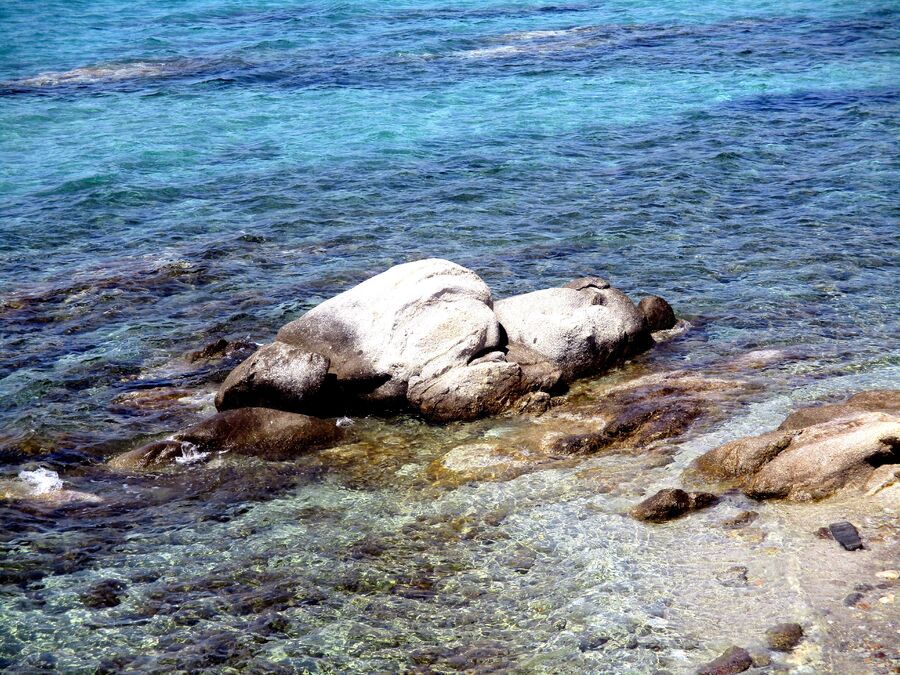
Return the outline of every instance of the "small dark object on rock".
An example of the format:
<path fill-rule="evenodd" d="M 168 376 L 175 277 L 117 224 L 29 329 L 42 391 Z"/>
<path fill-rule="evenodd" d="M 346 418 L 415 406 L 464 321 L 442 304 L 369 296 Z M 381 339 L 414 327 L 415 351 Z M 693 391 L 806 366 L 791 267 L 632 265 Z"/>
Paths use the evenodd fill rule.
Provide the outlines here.
<path fill-rule="evenodd" d="M 722 524 L 725 529 L 736 529 L 744 527 L 755 521 L 759 514 L 754 511 L 742 511 L 741 513 L 731 518 L 725 520 Z"/>
<path fill-rule="evenodd" d="M 106 579 L 94 585 L 85 593 L 81 595 L 81 600 L 86 606 L 94 609 L 115 607 L 121 603 L 121 597 L 128 586 L 123 582 L 115 579 Z"/>
<path fill-rule="evenodd" d="M 639 303 L 638 307 L 644 316 L 651 332 L 670 329 L 676 325 L 677 319 L 671 306 L 666 300 L 658 296 L 649 296 L 642 299 Z"/>
<path fill-rule="evenodd" d="M 733 566 L 716 575 L 717 581 L 724 586 L 734 588 L 748 586 L 748 568 L 744 566 Z"/>
<path fill-rule="evenodd" d="M 702 492 L 695 492 L 689 493 L 679 489 L 663 489 L 640 503 L 632 509 L 631 514 L 637 520 L 660 523 L 676 518 L 688 512 L 698 510 L 715 504 L 718 499 L 714 494 Z"/>
<path fill-rule="evenodd" d="M 803 639 L 804 633 L 802 626 L 796 623 L 782 623 L 769 628 L 766 632 L 766 636 L 768 645 L 771 649 L 785 652 L 790 651 Z"/>
<path fill-rule="evenodd" d="M 697 675 L 731 675 L 742 672 L 749 669 L 752 665 L 752 659 L 749 653 L 745 649 L 734 646 L 732 646 L 716 659 L 703 666 L 697 671 Z"/>
<path fill-rule="evenodd" d="M 859 550 L 864 548 L 857 529 L 849 521 L 840 521 L 829 525 L 829 529 L 834 539 L 838 541 L 844 549 L 850 551 Z"/>
<path fill-rule="evenodd" d="M 855 592 L 848 595 L 844 598 L 843 604 L 848 607 L 855 607 L 865 596 L 859 592 Z"/>
<path fill-rule="evenodd" d="M 821 539 L 832 540 L 834 539 L 830 531 L 827 527 L 820 527 L 815 533 L 816 536 Z"/>

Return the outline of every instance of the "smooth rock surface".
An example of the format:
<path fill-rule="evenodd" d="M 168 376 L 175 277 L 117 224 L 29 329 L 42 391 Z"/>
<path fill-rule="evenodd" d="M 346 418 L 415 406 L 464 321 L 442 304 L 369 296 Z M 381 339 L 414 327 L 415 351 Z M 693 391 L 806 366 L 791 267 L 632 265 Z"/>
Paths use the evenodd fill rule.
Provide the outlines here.
<path fill-rule="evenodd" d="M 676 324 L 677 320 L 674 311 L 670 304 L 664 299 L 658 296 L 648 296 L 641 299 L 638 305 L 639 309 L 644 316 L 648 327 L 650 331 L 655 332 L 672 329 Z"/>
<path fill-rule="evenodd" d="M 773 650 L 786 652 L 791 650 L 804 638 L 804 632 L 802 626 L 796 623 L 782 623 L 769 628 L 766 632 L 766 638 L 768 646 Z"/>
<path fill-rule="evenodd" d="M 797 501 L 824 498 L 851 484 L 863 487 L 877 466 L 898 463 L 897 449 L 900 442 L 900 418 L 886 413 L 861 412 L 849 417 L 841 417 L 795 430 L 783 430 L 738 440 L 719 447 L 700 457 L 696 464 L 701 473 L 714 477 L 735 480 L 748 495 L 755 498 L 783 498 Z"/>
<path fill-rule="evenodd" d="M 604 280 L 593 281 L 589 278 L 572 282 L 580 288 L 549 288 L 500 300 L 494 304 L 494 310 L 508 337 L 511 344 L 519 343 L 539 353 L 560 369 L 564 380 L 570 381 L 583 375 L 597 373 L 614 365 L 630 355 L 648 348 L 652 344 L 643 314 L 624 293 L 608 286 Z"/>
<path fill-rule="evenodd" d="M 681 516 L 689 512 L 695 511 L 715 504 L 719 499 L 711 493 L 699 492 L 689 492 L 679 489 L 663 489 L 640 503 L 631 510 L 631 514 L 635 519 L 648 522 L 661 523 Z"/>
<path fill-rule="evenodd" d="M 478 355 L 502 347 L 501 330 L 493 311 L 490 289 L 474 272 L 449 261 L 438 259 L 427 259 L 395 266 L 322 303 L 280 330 L 276 339 L 304 350 L 325 355 L 330 361 L 330 372 L 342 383 L 352 384 L 357 395 L 372 402 L 404 399 L 410 378 L 434 379 L 453 368 L 465 366 Z"/>
<path fill-rule="evenodd" d="M 324 383 L 329 367 L 329 358 L 277 341 L 262 347 L 243 362 L 229 374 L 216 395 L 215 404 L 219 411 L 245 407 L 263 407 L 295 412 L 308 409 Z"/>
<path fill-rule="evenodd" d="M 437 422 L 456 420 L 470 420 L 487 415 L 498 414 L 531 390 L 518 364 L 502 360 L 484 362 L 451 370 L 434 379 L 413 378 L 410 383 L 408 397 L 411 404 L 427 419 Z"/>
<path fill-rule="evenodd" d="M 843 403 L 827 404 L 803 408 L 793 411 L 778 427 L 779 431 L 798 430 L 806 427 L 844 417 L 853 416 L 861 412 L 882 412 L 896 415 L 900 415 L 900 390 L 872 390 L 858 393 L 852 396 Z"/>

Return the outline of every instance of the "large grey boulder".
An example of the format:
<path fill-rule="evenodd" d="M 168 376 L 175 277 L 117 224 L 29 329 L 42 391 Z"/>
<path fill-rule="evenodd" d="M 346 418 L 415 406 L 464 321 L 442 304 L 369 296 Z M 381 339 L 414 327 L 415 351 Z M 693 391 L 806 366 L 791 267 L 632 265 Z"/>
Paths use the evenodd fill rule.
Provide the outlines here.
<path fill-rule="evenodd" d="M 570 282 L 567 287 L 545 289 L 500 300 L 495 303 L 494 310 L 511 343 L 520 343 L 541 355 L 561 370 L 563 379 L 569 381 L 581 376 L 600 372 L 632 354 L 651 347 L 650 332 L 643 314 L 622 291 L 610 287 L 607 281 L 594 277 L 589 277 Z"/>
<path fill-rule="evenodd" d="M 452 369 L 438 377 L 430 379 L 418 378 L 411 380 L 409 391 L 409 401 L 423 416 L 432 421 L 441 422 L 456 420 L 470 420 L 501 412 L 509 407 L 532 389 L 519 364 L 498 359 Z"/>
<path fill-rule="evenodd" d="M 857 397 L 853 406 L 839 405 L 822 406 L 820 411 L 805 410 L 802 416 L 793 415 L 777 430 L 757 436 L 740 439 L 711 450 L 697 460 L 697 468 L 706 475 L 735 482 L 749 495 L 755 498 L 781 498 L 798 501 L 824 498 L 845 487 L 854 486 L 864 489 L 878 467 L 886 465 L 900 466 L 900 417 L 887 412 L 866 412 L 867 405 L 883 409 L 890 397 L 886 391 L 878 397 Z M 899 393 L 893 392 L 895 401 Z"/>
<path fill-rule="evenodd" d="M 330 360 L 330 374 L 357 397 L 374 402 L 405 399 L 410 378 L 434 379 L 452 369 L 465 366 L 480 354 L 502 346 L 501 331 L 493 309 L 490 289 L 474 272 L 449 261 L 438 259 L 427 259 L 395 266 L 324 302 L 280 330 L 276 340 L 309 352 L 319 353 Z"/>
<path fill-rule="evenodd" d="M 222 384 L 215 399 L 216 408 L 220 411 L 250 406 L 274 408 L 282 410 L 299 412 L 311 408 L 326 378 L 329 366 L 329 358 L 280 342 L 275 342 L 262 347 L 233 370 Z"/>

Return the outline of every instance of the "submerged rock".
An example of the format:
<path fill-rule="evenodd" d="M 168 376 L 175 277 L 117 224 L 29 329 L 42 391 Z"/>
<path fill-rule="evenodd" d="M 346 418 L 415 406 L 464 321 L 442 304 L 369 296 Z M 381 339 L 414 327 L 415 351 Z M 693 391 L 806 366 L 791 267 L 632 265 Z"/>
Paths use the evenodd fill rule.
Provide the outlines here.
<path fill-rule="evenodd" d="M 751 656 L 747 650 L 735 646 L 730 647 L 717 658 L 702 667 L 697 671 L 697 675 L 731 675 L 748 670 L 753 664 Z"/>
<path fill-rule="evenodd" d="M 718 500 L 717 496 L 710 493 L 700 492 L 689 492 L 679 489 L 664 489 L 640 503 L 631 510 L 631 514 L 635 519 L 648 522 L 660 523 L 677 518 L 689 512 L 699 510 L 715 504 Z"/>
<path fill-rule="evenodd" d="M 757 436 L 740 439 L 715 449 L 700 457 L 695 466 L 707 476 L 736 481 L 749 496 L 756 498 L 783 498 L 793 500 L 804 500 L 824 498 L 849 485 L 864 487 L 878 466 L 900 464 L 900 417 L 889 413 L 867 411 L 866 407 L 884 407 L 886 401 L 895 401 L 898 393 L 880 392 L 877 397 L 857 397 L 853 406 L 822 406 L 827 410 L 813 412 L 809 408 L 800 416 L 789 416 L 778 430 Z M 810 420 L 808 426 L 798 426 Z"/>
<path fill-rule="evenodd" d="M 648 328 L 642 313 L 624 293 L 609 286 L 608 282 L 593 277 L 570 283 L 569 287 L 545 289 L 497 301 L 494 308 L 511 344 L 521 344 L 540 354 L 562 371 L 563 380 L 570 381 L 582 376 L 600 372 L 620 362 L 629 356 L 652 346 Z"/>
<path fill-rule="evenodd" d="M 766 638 L 768 646 L 773 650 L 786 652 L 791 650 L 804 638 L 804 632 L 802 626 L 796 623 L 782 623 L 769 628 L 766 632 Z"/>
<path fill-rule="evenodd" d="M 108 608 L 117 606 L 121 603 L 121 599 L 127 588 L 127 583 L 116 579 L 107 579 L 97 583 L 92 586 L 84 593 L 80 597 L 84 605 L 93 609 Z"/>
<path fill-rule="evenodd" d="M 325 357 L 277 341 L 262 347 L 231 372 L 221 386 L 215 400 L 216 407 L 219 411 L 250 406 L 267 407 L 296 412 L 312 407 L 312 403 L 325 381 L 330 361 Z"/>
<path fill-rule="evenodd" d="M 606 421 L 600 430 L 586 433 L 568 435 L 556 441 L 552 452 L 559 455 L 588 454 L 610 449 L 641 449 L 661 441 L 682 435 L 699 420 L 713 418 L 718 414 L 721 400 L 743 387 L 740 382 L 691 375 L 683 371 L 672 371 L 636 379 L 613 389 L 601 399 L 580 412 Z"/>
<path fill-rule="evenodd" d="M 118 456 L 109 462 L 111 466 L 128 469 L 161 467 L 177 463 L 191 463 L 205 459 L 208 454 L 229 452 L 275 461 L 292 459 L 304 453 L 335 444 L 343 437 L 343 430 L 332 420 L 325 420 L 299 414 L 263 408 L 240 408 L 219 413 L 200 423 L 175 434 L 169 439 L 149 444 Z"/>

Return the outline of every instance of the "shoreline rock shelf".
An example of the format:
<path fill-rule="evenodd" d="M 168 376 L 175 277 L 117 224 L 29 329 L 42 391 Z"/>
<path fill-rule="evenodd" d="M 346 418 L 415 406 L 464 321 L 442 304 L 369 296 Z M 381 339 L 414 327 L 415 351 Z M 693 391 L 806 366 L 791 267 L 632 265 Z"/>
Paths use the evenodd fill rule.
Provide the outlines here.
<path fill-rule="evenodd" d="M 825 498 L 844 488 L 855 487 L 873 494 L 897 483 L 900 467 L 900 390 L 861 392 L 841 404 L 830 404 L 801 409 L 791 413 L 775 431 L 736 440 L 707 452 L 697 460 L 696 467 L 703 476 L 735 484 L 749 496 L 756 499 L 779 498 L 791 501 L 803 501 Z"/>

